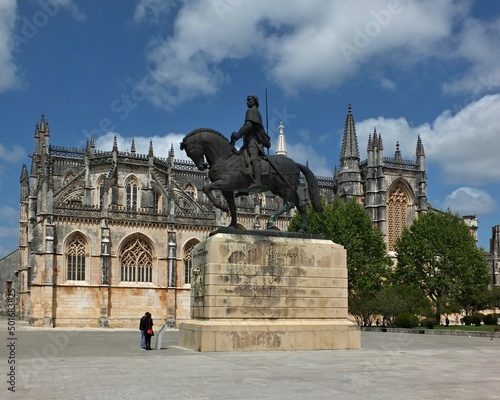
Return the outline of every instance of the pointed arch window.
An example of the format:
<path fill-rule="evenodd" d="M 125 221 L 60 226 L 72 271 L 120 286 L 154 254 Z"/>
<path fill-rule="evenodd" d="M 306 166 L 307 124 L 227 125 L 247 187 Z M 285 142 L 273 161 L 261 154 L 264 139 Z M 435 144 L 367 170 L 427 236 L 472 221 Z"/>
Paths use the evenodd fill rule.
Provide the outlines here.
<path fill-rule="evenodd" d="M 261 207 L 266 207 L 266 197 L 265 193 L 260 193 L 259 196 L 259 202 Z"/>
<path fill-rule="evenodd" d="M 137 204 L 138 194 L 138 185 L 136 181 L 135 180 L 131 180 L 127 183 L 126 188 L 126 210 L 129 211 L 137 211 L 138 203 Z"/>
<path fill-rule="evenodd" d="M 162 199 L 160 191 L 156 189 L 153 189 L 153 209 L 155 213 L 158 213 L 162 211 L 161 203 L 161 199 Z"/>
<path fill-rule="evenodd" d="M 97 185 L 98 191 L 97 196 L 98 194 L 98 198 L 97 200 L 99 204 L 99 208 L 102 209 L 104 205 L 104 196 L 106 192 L 105 185 L 105 177 L 106 176 L 102 175 L 101 176 L 97 181 Z"/>
<path fill-rule="evenodd" d="M 192 252 L 195 245 L 199 243 L 199 241 L 197 240 L 191 240 L 185 245 L 184 250 L 184 283 L 186 284 L 190 284 L 191 282 L 192 266 Z"/>
<path fill-rule="evenodd" d="M 399 185 L 390 191 L 387 202 L 387 213 L 388 233 L 387 237 L 388 243 L 388 251 L 394 251 L 394 246 L 397 238 L 400 237 L 407 224 L 408 214 L 408 208 L 409 200 L 406 194 Z"/>
<path fill-rule="evenodd" d="M 186 185 L 185 190 L 188 195 L 193 199 L 196 199 L 196 189 L 193 184 L 190 183 Z"/>
<path fill-rule="evenodd" d="M 66 186 L 74 177 L 74 173 L 73 171 L 69 171 L 64 175 L 63 182 L 63 186 Z"/>
<path fill-rule="evenodd" d="M 153 255 L 151 246 L 144 240 L 139 237 L 136 237 L 125 244 L 121 257 L 121 281 L 126 282 L 152 282 L 152 277 Z"/>
<path fill-rule="evenodd" d="M 67 258 L 66 256 L 67 264 L 67 280 L 78 281 L 84 281 L 86 272 L 85 268 L 86 248 L 86 244 L 84 240 L 80 235 L 75 235 L 69 242 L 67 248 Z"/>

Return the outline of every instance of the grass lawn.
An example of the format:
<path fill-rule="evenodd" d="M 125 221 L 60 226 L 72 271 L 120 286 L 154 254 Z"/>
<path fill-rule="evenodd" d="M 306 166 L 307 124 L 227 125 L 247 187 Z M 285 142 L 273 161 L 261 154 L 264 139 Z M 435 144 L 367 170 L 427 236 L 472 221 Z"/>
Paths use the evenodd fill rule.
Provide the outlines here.
<path fill-rule="evenodd" d="M 490 331 L 491 332 L 495 330 L 493 329 L 499 328 L 499 326 L 489 325 L 483 325 L 479 326 L 471 325 L 451 325 L 447 326 L 443 325 L 437 325 L 432 329 L 449 330 L 474 331 L 486 331 L 486 332 Z M 419 328 L 414 328 L 417 329 L 421 329 L 424 327 L 417 327 Z"/>

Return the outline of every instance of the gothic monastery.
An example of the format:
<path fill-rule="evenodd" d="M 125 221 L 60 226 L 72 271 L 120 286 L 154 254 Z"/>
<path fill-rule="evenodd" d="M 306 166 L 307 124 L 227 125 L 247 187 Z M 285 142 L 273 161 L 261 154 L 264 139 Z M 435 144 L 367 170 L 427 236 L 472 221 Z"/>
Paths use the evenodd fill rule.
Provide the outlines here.
<path fill-rule="evenodd" d="M 77 327 L 137 327 L 139 318 L 147 311 L 151 312 L 158 326 L 165 324 L 176 326 L 190 317 L 190 282 L 191 252 L 194 245 L 206 239 L 212 231 L 229 223 L 228 215 L 213 207 L 201 190 L 207 174 L 197 170 L 191 162 L 176 159 L 173 145 L 166 158 L 155 156 L 152 142 L 148 154 L 137 154 L 133 141 L 130 149 L 119 149 L 115 140 L 113 148 L 106 151 L 96 150 L 92 138 L 84 149 L 63 148 L 50 143 L 50 132 L 48 122 L 43 114 L 35 130 L 31 167 L 23 166 L 21 175 L 19 267 L 18 274 L 20 319 L 28 320 L 32 326 Z M 367 159 L 360 158 L 353 114 L 349 105 L 344 131 L 340 161 L 332 177 L 317 177 L 321 194 L 328 203 L 336 196 L 359 199 L 386 240 L 388 253 L 393 251 L 394 242 L 405 226 L 409 226 L 418 214 L 427 210 L 425 155 L 421 139 L 417 137 L 415 160 L 403 160 L 397 145 L 394 157 L 385 157 L 381 133 L 374 131 L 367 142 Z M 268 219 L 281 205 L 281 199 L 266 193 L 238 198 L 237 203 L 241 229 L 264 229 Z M 284 128 L 281 124 L 275 153 L 286 155 Z M 275 229 L 286 231 L 292 213 L 277 220 Z"/>

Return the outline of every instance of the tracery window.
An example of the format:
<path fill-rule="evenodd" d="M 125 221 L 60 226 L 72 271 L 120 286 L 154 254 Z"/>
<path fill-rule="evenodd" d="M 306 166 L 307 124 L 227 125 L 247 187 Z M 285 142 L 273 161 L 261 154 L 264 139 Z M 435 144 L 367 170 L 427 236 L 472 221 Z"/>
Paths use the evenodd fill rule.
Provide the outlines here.
<path fill-rule="evenodd" d="M 190 284 L 191 282 L 192 264 L 192 251 L 194 247 L 200 241 L 196 240 L 191 240 L 185 245 L 184 250 L 184 283 L 186 284 Z"/>
<path fill-rule="evenodd" d="M 67 280 L 80 281 L 85 280 L 85 266 L 86 244 L 84 240 L 80 235 L 77 235 L 72 238 L 68 244 L 67 249 Z"/>
<path fill-rule="evenodd" d="M 130 282 L 152 282 L 152 270 L 153 258 L 151 246 L 144 240 L 139 237 L 136 237 L 125 244 L 121 257 L 121 281 Z"/>
<path fill-rule="evenodd" d="M 137 202 L 138 186 L 136 181 L 132 180 L 127 183 L 126 188 L 126 207 L 127 211 L 137 211 L 137 206 L 138 206 Z"/>
<path fill-rule="evenodd" d="M 394 251 L 394 246 L 397 238 L 400 237 L 407 223 L 408 213 L 408 200 L 407 196 L 400 187 L 396 187 L 390 193 L 388 197 L 387 206 L 388 234 L 388 251 Z"/>

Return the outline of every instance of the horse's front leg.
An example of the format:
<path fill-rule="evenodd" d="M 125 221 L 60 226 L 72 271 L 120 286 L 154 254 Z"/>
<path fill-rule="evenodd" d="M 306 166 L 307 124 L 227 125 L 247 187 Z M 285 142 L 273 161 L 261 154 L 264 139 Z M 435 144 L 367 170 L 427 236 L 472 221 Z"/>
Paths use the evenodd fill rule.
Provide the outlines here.
<path fill-rule="evenodd" d="M 231 217 L 231 222 L 229 226 L 233 228 L 236 228 L 237 224 L 237 217 L 234 193 L 233 191 L 222 191 L 222 193 L 228 205 L 229 210 Z"/>
<path fill-rule="evenodd" d="M 215 207 L 220 209 L 225 212 L 229 212 L 230 211 L 227 204 L 224 204 L 223 202 L 216 198 L 213 192 L 213 189 L 217 182 L 212 182 L 214 183 L 209 183 L 204 185 L 202 189 L 205 194 L 214 205 Z M 234 198 L 233 201 L 234 203 Z"/>
<path fill-rule="evenodd" d="M 276 221 L 279 217 L 280 216 L 294 207 L 292 203 L 285 201 L 282 207 L 274 214 L 269 218 L 267 225 L 267 229 L 272 229 L 275 225 Z"/>

